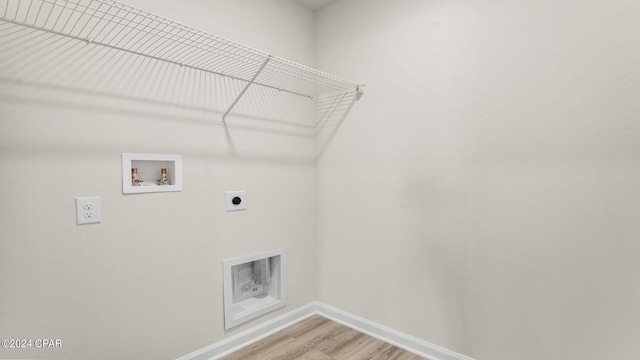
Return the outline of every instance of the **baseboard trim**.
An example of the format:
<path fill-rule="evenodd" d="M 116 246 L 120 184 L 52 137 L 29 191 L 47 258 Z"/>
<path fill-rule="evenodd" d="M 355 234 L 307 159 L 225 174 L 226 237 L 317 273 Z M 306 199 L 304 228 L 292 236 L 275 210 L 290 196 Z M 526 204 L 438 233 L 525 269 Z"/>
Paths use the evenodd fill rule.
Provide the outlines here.
<path fill-rule="evenodd" d="M 214 360 L 218 359 L 266 337 L 281 330 L 305 319 L 317 313 L 315 303 L 311 303 L 306 305 L 246 330 L 179 358 L 176 360 Z"/>
<path fill-rule="evenodd" d="M 429 360 L 475 360 L 466 356 L 403 333 L 328 305 L 317 302 L 313 302 L 244 331 L 224 339 L 211 345 L 181 357 L 176 360 L 216 360 L 307 318 L 316 314 L 320 315 L 371 336 L 423 357 Z"/>
<path fill-rule="evenodd" d="M 374 337 L 408 351 L 430 360 L 475 360 L 466 356 L 398 331 L 347 312 L 321 303 L 316 303 L 316 310 L 318 314 L 368 335 Z"/>

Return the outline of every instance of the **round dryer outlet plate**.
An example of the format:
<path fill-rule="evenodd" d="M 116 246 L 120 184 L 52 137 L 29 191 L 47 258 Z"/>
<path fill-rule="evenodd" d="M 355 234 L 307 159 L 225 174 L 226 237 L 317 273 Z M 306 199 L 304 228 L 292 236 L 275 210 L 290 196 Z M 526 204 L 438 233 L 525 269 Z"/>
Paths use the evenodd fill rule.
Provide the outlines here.
<path fill-rule="evenodd" d="M 242 191 L 226 191 L 226 211 L 246 210 L 246 193 L 243 189 Z"/>

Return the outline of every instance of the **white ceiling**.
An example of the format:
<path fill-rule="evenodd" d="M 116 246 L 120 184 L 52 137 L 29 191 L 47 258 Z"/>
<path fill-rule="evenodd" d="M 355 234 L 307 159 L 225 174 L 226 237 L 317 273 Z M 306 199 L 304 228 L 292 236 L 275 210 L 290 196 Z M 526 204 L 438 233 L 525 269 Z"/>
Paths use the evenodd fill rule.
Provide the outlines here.
<path fill-rule="evenodd" d="M 293 1 L 306 8 L 312 11 L 315 11 L 320 9 L 338 0 L 293 0 Z"/>

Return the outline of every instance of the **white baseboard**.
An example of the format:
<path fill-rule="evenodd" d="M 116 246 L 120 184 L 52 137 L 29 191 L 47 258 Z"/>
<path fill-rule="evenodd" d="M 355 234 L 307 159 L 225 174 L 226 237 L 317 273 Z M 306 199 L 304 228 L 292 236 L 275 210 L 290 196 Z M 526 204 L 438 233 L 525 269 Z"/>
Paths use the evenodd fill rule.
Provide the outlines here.
<path fill-rule="evenodd" d="M 333 307 L 317 302 L 313 302 L 309 304 L 289 312 L 273 319 L 184 356 L 176 360 L 216 360 L 307 318 L 313 315 L 318 314 L 349 327 L 418 355 L 430 360 L 474 360 L 474 359 L 400 332 Z"/>
<path fill-rule="evenodd" d="M 452 351 L 387 327 L 333 307 L 320 303 L 316 303 L 316 311 L 318 314 L 356 330 L 386 342 L 430 360 L 473 360 L 472 358 Z"/>
<path fill-rule="evenodd" d="M 317 313 L 315 303 L 314 302 L 289 312 L 244 331 L 231 336 L 213 344 L 181 357 L 176 360 L 213 360 L 218 359 L 251 344 L 307 318 Z"/>

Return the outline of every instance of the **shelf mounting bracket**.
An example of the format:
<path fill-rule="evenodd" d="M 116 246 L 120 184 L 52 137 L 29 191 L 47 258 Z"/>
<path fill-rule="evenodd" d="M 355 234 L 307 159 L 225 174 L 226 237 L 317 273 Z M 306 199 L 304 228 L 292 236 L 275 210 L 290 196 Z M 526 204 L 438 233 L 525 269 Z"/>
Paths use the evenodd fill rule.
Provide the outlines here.
<path fill-rule="evenodd" d="M 244 88 L 236 98 L 222 117 L 222 122 L 225 123 L 226 117 L 245 93 L 248 89 L 255 81 L 256 79 L 265 67 L 272 57 L 271 55 L 268 55 L 265 60 L 257 71 L 254 75 L 248 82 Z"/>

